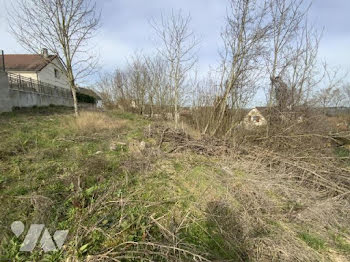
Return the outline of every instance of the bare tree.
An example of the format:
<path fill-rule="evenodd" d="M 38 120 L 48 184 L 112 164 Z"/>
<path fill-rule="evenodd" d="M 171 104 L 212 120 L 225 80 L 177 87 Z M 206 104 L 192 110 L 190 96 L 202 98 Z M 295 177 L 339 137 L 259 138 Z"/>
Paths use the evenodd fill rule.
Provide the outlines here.
<path fill-rule="evenodd" d="M 172 11 L 170 17 L 165 17 L 162 15 L 159 23 L 155 22 L 151 23 L 162 44 L 162 47 L 158 49 L 159 54 L 166 60 L 169 65 L 169 70 L 168 74 L 173 95 L 174 116 L 175 120 L 175 127 L 178 128 L 179 115 L 178 108 L 180 101 L 181 89 L 190 71 L 193 67 L 197 60 L 195 52 L 198 42 L 193 32 L 190 28 L 191 19 L 191 15 L 184 16 L 181 10 L 177 12 Z"/>
<path fill-rule="evenodd" d="M 308 13 L 311 5 L 310 1 L 300 0 L 269 0 L 270 37 L 268 45 L 269 49 L 265 58 L 266 68 L 269 75 L 269 84 L 266 89 L 268 104 L 270 108 L 275 105 L 281 111 L 294 111 L 300 106 L 305 106 L 309 104 L 311 95 L 324 76 L 320 74 L 318 59 L 318 52 L 321 35 L 313 26 L 308 23 Z M 272 117 L 272 111 L 269 112 L 267 121 L 266 130 L 266 135 L 269 136 Z"/>
<path fill-rule="evenodd" d="M 227 24 L 222 36 L 224 43 L 224 51 L 221 55 L 222 61 L 219 84 L 222 93 L 218 96 L 214 105 L 214 113 L 209 121 L 213 123 L 212 134 L 216 135 L 220 129 L 228 106 L 231 102 L 231 108 L 239 108 L 244 105 L 255 92 L 254 86 L 256 82 L 262 56 L 264 53 L 264 46 L 269 28 L 266 22 L 267 6 L 265 2 L 253 0 L 230 0 L 230 8 L 227 17 Z M 209 129 L 206 127 L 205 132 Z M 232 126 L 228 129 L 232 130 Z M 231 101 L 228 100 L 231 96 Z"/>
<path fill-rule="evenodd" d="M 140 114 L 144 114 L 146 103 L 147 93 L 150 88 L 150 78 L 149 73 L 146 66 L 143 55 L 139 53 L 135 53 L 134 55 L 129 58 L 128 65 L 126 70 L 127 84 L 127 90 L 128 95 L 134 103 Z"/>
<path fill-rule="evenodd" d="M 218 96 L 218 94 L 222 93 L 221 87 L 218 83 L 218 76 L 213 72 L 209 72 L 206 77 L 197 82 L 194 89 L 192 99 L 192 110 L 193 118 L 195 127 L 199 130 L 204 134 L 207 132 L 208 128 L 212 126 L 214 121 L 213 117 L 214 113 L 213 106 Z"/>
<path fill-rule="evenodd" d="M 345 102 L 345 106 L 349 107 L 350 105 L 350 84 L 348 83 L 346 84 L 344 84 L 343 89 L 344 98 Z"/>
<path fill-rule="evenodd" d="M 149 88 L 147 92 L 148 94 L 148 101 L 150 105 L 150 116 L 152 117 L 154 113 L 154 107 L 156 107 L 159 113 L 166 113 L 168 107 L 171 103 L 171 95 L 168 91 L 169 82 L 167 76 L 168 68 L 167 62 L 157 55 L 153 57 L 149 56 L 145 58 L 145 62 L 148 72 L 149 72 L 150 82 Z"/>
<path fill-rule="evenodd" d="M 343 86 L 343 91 L 345 99 L 346 106 L 349 107 L 350 103 L 350 84 L 348 83 Z"/>
<path fill-rule="evenodd" d="M 97 86 L 99 90 L 100 95 L 102 99 L 104 106 L 108 108 L 111 108 L 115 106 L 116 96 L 115 97 L 114 87 L 113 78 L 112 74 L 108 73 L 104 73 L 99 76 L 99 79 L 97 83 Z"/>
<path fill-rule="evenodd" d="M 288 59 L 288 64 L 285 65 L 279 76 L 270 76 L 272 90 L 277 106 L 280 111 L 294 110 L 296 106 L 307 105 L 313 90 L 321 81 L 325 75 L 320 74 L 318 59 L 318 51 L 320 36 L 313 28 L 308 26 L 307 21 L 305 21 L 300 30 L 299 34 L 294 37 L 293 44 L 295 45 L 290 44 L 288 56 L 283 59 Z"/>
<path fill-rule="evenodd" d="M 271 83 L 268 94 L 269 105 L 272 105 L 275 91 L 274 90 L 274 84 L 276 77 L 281 78 L 283 73 L 290 67 L 292 62 L 295 58 L 296 53 L 295 42 L 296 38 L 300 32 L 300 28 L 306 17 L 308 9 L 304 10 L 304 0 L 269 0 L 269 10 L 271 22 L 271 50 L 266 57 L 267 69 L 270 75 Z"/>
<path fill-rule="evenodd" d="M 147 56 L 139 52 L 137 52 L 129 58 L 125 70 L 116 69 L 114 73 L 106 73 L 101 76 L 97 84 L 103 97 L 104 103 L 113 107 L 118 107 L 125 110 L 137 109 L 140 114 L 148 113 L 145 109 L 149 110 L 150 117 L 152 117 L 156 109 L 158 113 L 163 113 L 168 109 L 168 105 L 171 103 L 171 99 L 168 86 L 169 84 L 167 74 L 167 63 L 159 56 Z"/>
<path fill-rule="evenodd" d="M 291 56 L 290 67 L 283 75 L 287 81 L 287 85 L 290 91 L 290 109 L 294 109 L 296 106 L 305 105 L 307 104 L 313 91 L 322 80 L 324 76 L 321 72 L 319 65 L 318 56 L 319 44 L 321 39 L 321 35 L 313 27 L 309 26 L 307 20 L 305 20 L 296 38 L 294 52 L 294 56 Z"/>
<path fill-rule="evenodd" d="M 339 107 L 342 103 L 344 100 L 343 94 L 342 94 L 340 89 L 338 88 L 323 88 L 325 89 L 321 89 L 318 94 L 318 100 L 320 105 L 324 110 L 328 107 Z"/>
<path fill-rule="evenodd" d="M 100 15 L 96 10 L 96 3 L 91 0 L 18 0 L 9 12 L 9 23 L 11 31 L 21 45 L 31 52 L 38 53 L 40 49 L 44 47 L 54 54 L 58 55 L 61 59 L 64 68 L 56 67 L 66 75 L 71 89 L 74 102 L 75 115 L 78 116 L 78 109 L 76 93 L 76 83 L 77 79 L 86 77 L 90 74 L 96 65 L 96 60 L 89 48 L 89 40 L 93 37 L 95 32 L 99 28 Z"/>
<path fill-rule="evenodd" d="M 316 101 L 324 110 L 328 107 L 340 107 L 345 100 L 345 95 L 343 91 L 344 89 L 344 82 L 343 82 L 347 75 L 347 73 L 342 72 L 339 67 L 330 67 L 326 64 L 324 64 L 324 68 L 325 76 L 322 82 L 323 88 L 320 89 L 316 95 Z"/>

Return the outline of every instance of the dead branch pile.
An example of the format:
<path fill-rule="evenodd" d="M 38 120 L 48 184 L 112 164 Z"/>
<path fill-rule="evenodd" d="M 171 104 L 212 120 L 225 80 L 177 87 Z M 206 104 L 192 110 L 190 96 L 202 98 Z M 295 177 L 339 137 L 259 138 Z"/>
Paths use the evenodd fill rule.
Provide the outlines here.
<path fill-rule="evenodd" d="M 200 139 L 196 139 L 192 137 L 186 133 L 182 130 L 177 130 L 167 127 L 160 125 L 155 125 L 150 128 L 150 133 L 148 129 L 148 136 L 158 140 L 158 147 L 160 148 L 166 144 L 170 147 L 165 151 L 168 153 L 173 153 L 182 152 L 188 150 L 201 155 L 210 156 L 217 156 L 224 155 L 228 154 L 233 151 L 233 145 L 228 142 L 229 141 L 213 138 L 205 137 Z"/>
<path fill-rule="evenodd" d="M 233 246 L 240 260 L 265 261 L 274 258 L 278 261 L 320 261 L 326 256 L 318 251 L 307 247 L 301 238 L 306 231 L 332 244 L 332 234 L 337 234 L 348 238 L 341 228 L 350 228 L 350 180 L 349 157 L 339 157 L 333 153 L 338 143 L 332 143 L 333 137 L 312 130 L 303 134 L 294 130 L 274 135 L 269 137 L 246 141 L 238 145 L 229 140 L 222 140 L 215 138 L 205 138 L 195 139 L 182 130 L 176 130 L 159 124 L 148 128 L 148 136 L 157 140 L 157 147 L 166 153 L 182 152 L 187 150 L 193 153 L 208 156 L 215 156 L 220 159 L 218 168 L 228 175 L 216 177 L 227 189 L 227 198 L 218 199 L 208 204 L 208 209 L 203 211 L 208 217 L 209 221 L 219 228 L 220 235 L 225 241 L 223 249 L 228 250 Z M 236 170 L 242 170 L 243 175 L 237 176 Z M 239 203 L 232 206 L 232 198 L 234 203 Z"/>
<path fill-rule="evenodd" d="M 312 187 L 328 196 L 340 196 L 350 199 L 350 171 L 346 164 L 350 160 L 349 157 L 340 158 L 333 155 L 329 146 L 333 139 L 331 136 L 312 134 L 276 136 L 260 140 L 254 144 L 248 142 L 238 146 L 230 141 L 211 137 L 205 137 L 198 139 L 193 138 L 182 130 L 177 130 L 160 125 L 156 125 L 151 127 L 148 131 L 149 136 L 158 140 L 158 148 L 164 148 L 167 153 L 183 152 L 187 150 L 201 155 L 210 156 L 227 156 L 236 157 L 242 160 L 257 161 L 264 164 L 268 168 L 276 170 L 285 174 L 286 178 L 291 179 L 308 188 Z"/>

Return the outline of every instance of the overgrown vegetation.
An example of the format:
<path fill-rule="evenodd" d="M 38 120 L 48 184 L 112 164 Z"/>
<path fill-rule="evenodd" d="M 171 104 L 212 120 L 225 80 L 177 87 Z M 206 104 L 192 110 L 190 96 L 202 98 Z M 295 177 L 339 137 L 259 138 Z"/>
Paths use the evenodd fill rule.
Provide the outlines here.
<path fill-rule="evenodd" d="M 310 148 L 306 155 L 300 150 L 290 155 L 290 149 L 275 151 L 264 143 L 248 140 L 239 145 L 232 140 L 206 139 L 187 127 L 182 131 L 172 129 L 170 123 L 146 120 L 140 116 L 116 111 L 104 112 L 84 112 L 76 119 L 64 109 L 34 109 L 27 112 L 18 112 L 0 116 L 0 130 L 2 139 L 0 143 L 0 190 L 1 261 L 220 261 L 345 261 L 350 258 L 349 245 L 350 222 L 349 211 L 349 169 L 342 155 L 331 149 L 322 151 Z M 69 229 L 69 235 L 62 250 L 44 254 L 38 244 L 33 253 L 18 252 L 25 234 L 16 239 L 9 226 L 14 221 L 23 221 L 26 233 L 31 223 L 44 223 L 51 233 L 59 229 Z M 277 139 L 288 139 L 275 137 L 275 143 L 284 144 Z"/>
<path fill-rule="evenodd" d="M 0 261 L 266 261 L 348 261 L 350 257 L 350 202 L 349 117 L 344 109 L 342 115 L 331 116 L 338 110 L 327 110 L 349 103 L 349 88 L 338 74 L 339 70 L 330 68 L 318 58 L 320 35 L 308 20 L 309 9 L 303 0 L 229 0 L 222 38 L 219 63 L 205 79 L 199 80 L 193 70 L 197 61 L 197 38 L 191 28 L 191 16 L 178 11 L 154 21 L 153 26 L 159 38 L 157 53 L 148 55 L 137 54 L 130 59 L 126 68 L 103 76 L 99 84 L 105 108 L 116 111 L 78 113 L 75 83 L 79 76 L 89 76 L 95 64 L 85 47 L 98 28 L 100 17 L 94 1 L 42 1 L 37 5 L 18 0 L 19 6 L 13 10 L 13 32 L 21 44 L 33 51 L 44 45 L 54 54 L 61 54 L 64 64 L 63 72 L 69 81 L 75 104 L 75 117 L 62 108 L 40 108 L 0 116 L 0 218 L 1 234 Z M 24 221 L 26 233 L 32 223 L 45 224 L 51 234 L 57 230 L 69 229 L 69 235 L 62 250 L 46 253 L 38 245 L 32 253 L 19 252 L 25 234 L 15 237 L 9 225 L 15 221 Z M 244 121 L 247 106 L 260 86 L 265 86 L 267 110 L 259 116 L 249 116 L 252 129 Z M 61 39 L 60 46 L 55 45 L 57 38 Z M 28 35 L 40 36 L 29 40 Z M 262 117 L 266 123 L 260 126 Z"/>

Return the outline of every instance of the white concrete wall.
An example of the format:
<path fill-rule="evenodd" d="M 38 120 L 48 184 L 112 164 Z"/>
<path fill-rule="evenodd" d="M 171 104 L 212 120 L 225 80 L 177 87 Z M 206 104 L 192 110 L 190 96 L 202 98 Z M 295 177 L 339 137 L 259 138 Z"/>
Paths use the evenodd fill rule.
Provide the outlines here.
<path fill-rule="evenodd" d="M 13 90 L 10 89 L 9 94 L 9 98 L 12 104 L 12 107 L 18 107 L 20 108 L 25 107 L 42 106 L 57 105 L 64 106 L 73 107 L 73 99 L 69 98 L 54 96 L 32 92 Z"/>
<path fill-rule="evenodd" d="M 55 76 L 55 68 L 58 69 L 58 67 L 61 67 L 61 64 L 57 58 L 52 61 L 52 64 L 49 64 L 45 67 L 39 72 L 38 73 L 38 80 L 46 83 L 60 87 L 67 88 L 69 88 L 69 84 L 66 75 L 61 73 L 61 71 L 59 71 L 59 76 L 57 79 Z"/>
<path fill-rule="evenodd" d="M 22 90 L 18 90 L 10 89 L 8 79 L 7 73 L 3 72 L 0 72 L 0 112 L 11 112 L 14 107 L 22 107 L 43 106 L 56 105 L 72 107 L 73 105 L 73 100 L 71 96 L 63 96 L 61 91 L 60 93 L 57 89 L 49 94 L 41 94 L 35 91 Z"/>

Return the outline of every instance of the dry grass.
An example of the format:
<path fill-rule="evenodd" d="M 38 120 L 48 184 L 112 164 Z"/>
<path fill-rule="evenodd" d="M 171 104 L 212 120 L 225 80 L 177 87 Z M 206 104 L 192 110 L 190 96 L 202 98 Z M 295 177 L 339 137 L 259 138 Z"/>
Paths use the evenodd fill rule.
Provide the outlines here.
<path fill-rule="evenodd" d="M 257 151 L 248 156 L 242 156 L 239 161 L 232 163 L 228 158 L 226 166 L 231 169 L 240 169 L 245 170 L 246 176 L 242 177 L 240 185 L 233 188 L 232 193 L 241 205 L 236 215 L 236 222 L 242 229 L 248 256 L 253 261 L 264 261 L 273 258 L 277 261 L 317 261 L 328 260 L 327 244 L 322 243 L 332 243 L 331 232 L 338 234 L 347 234 L 341 231 L 341 228 L 349 228 L 349 202 L 345 195 L 334 193 L 335 188 L 325 187 L 314 177 L 307 177 L 308 173 L 286 165 L 287 156 L 280 157 L 286 161 L 277 164 L 276 159 L 269 158 L 263 151 Z M 324 176 L 322 182 L 327 181 L 328 184 L 333 184 L 332 178 Z M 294 160 L 297 165 L 302 164 Z M 312 169 L 316 167 L 308 167 Z"/>
<path fill-rule="evenodd" d="M 168 127 L 152 126 L 152 134 L 160 139 L 160 148 L 171 154 L 188 151 L 197 154 L 209 156 L 211 160 L 216 159 L 216 164 L 212 163 L 222 175 L 209 174 L 215 177 L 215 182 L 222 182 L 222 187 L 227 188 L 227 192 L 222 196 L 207 202 L 207 208 L 202 215 L 207 215 L 209 223 L 219 229 L 217 233 L 223 241 L 223 249 L 227 251 L 234 246 L 238 261 L 336 261 L 331 256 L 330 250 L 340 248 L 334 244 L 333 235 L 341 236 L 347 239 L 350 218 L 349 213 L 350 171 L 345 161 L 347 157 L 339 158 L 333 154 L 333 147 L 327 145 L 333 140 L 328 134 L 328 130 L 323 121 L 308 123 L 307 129 L 302 126 L 287 130 L 272 137 L 248 141 L 240 146 L 233 147 L 223 141 L 216 143 L 216 139 L 195 139 L 185 132 L 176 131 Z M 202 194 L 208 194 L 208 190 L 197 190 Z M 344 251 L 343 256 L 349 258 L 350 254 Z M 217 192 L 221 186 L 215 186 Z M 202 171 L 200 177 L 205 177 Z M 192 182 L 190 188 L 195 188 Z M 195 177 L 195 182 L 200 178 Z"/>
<path fill-rule="evenodd" d="M 77 118 L 69 118 L 67 121 L 67 126 L 80 133 L 80 134 L 97 133 L 102 131 L 119 129 L 127 126 L 127 120 L 118 119 L 114 119 L 101 112 L 91 112 L 85 111 L 87 112 L 81 112 Z"/>

